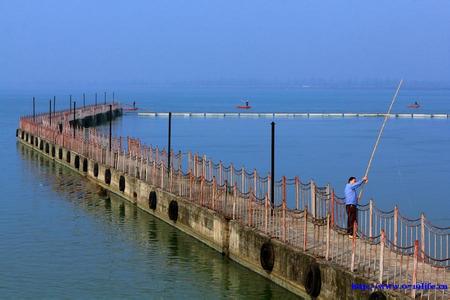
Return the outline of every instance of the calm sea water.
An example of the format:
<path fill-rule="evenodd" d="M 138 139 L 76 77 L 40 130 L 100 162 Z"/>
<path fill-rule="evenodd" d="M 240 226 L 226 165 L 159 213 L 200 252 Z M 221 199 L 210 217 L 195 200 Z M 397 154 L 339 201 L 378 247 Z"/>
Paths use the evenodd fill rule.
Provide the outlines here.
<path fill-rule="evenodd" d="M 0 95 L 3 107 L 0 111 L 1 140 L 0 155 L 2 189 L 0 223 L 0 293 L 3 298 L 271 298 L 292 298 L 292 295 L 261 277 L 224 258 L 213 250 L 119 199 L 107 200 L 97 196 L 95 186 L 78 176 L 17 144 L 14 137 L 19 115 L 31 113 L 31 93 L 2 91 Z M 415 218 L 422 210 L 435 223 L 448 226 L 450 183 L 450 120 L 426 120 L 394 119 L 389 121 L 372 169 L 365 196 L 374 197 L 379 208 L 390 209 L 397 203 L 402 213 Z M 305 180 L 312 178 L 320 184 L 331 183 L 340 195 L 347 176 L 363 174 L 382 119 L 277 119 L 277 175 L 298 176 Z M 249 98 L 257 111 L 385 111 L 392 95 L 392 90 L 315 90 L 228 88 L 177 89 L 161 88 L 138 92 L 115 92 L 122 102 L 136 101 L 140 108 L 161 111 L 232 111 L 242 98 Z M 270 119 L 205 119 L 173 118 L 173 147 L 177 150 L 204 153 L 210 158 L 268 173 L 270 160 Z M 166 147 L 167 118 L 152 118 L 127 115 L 114 122 L 114 133 L 141 137 L 146 143 Z M 404 112 L 408 102 L 418 100 L 424 105 L 423 112 L 450 113 L 450 91 L 419 91 L 407 90 L 402 92 L 394 110 Z M 52 93 L 36 92 L 38 111 L 46 111 Z M 57 108 L 67 107 L 69 101 L 67 95 L 57 94 Z"/>

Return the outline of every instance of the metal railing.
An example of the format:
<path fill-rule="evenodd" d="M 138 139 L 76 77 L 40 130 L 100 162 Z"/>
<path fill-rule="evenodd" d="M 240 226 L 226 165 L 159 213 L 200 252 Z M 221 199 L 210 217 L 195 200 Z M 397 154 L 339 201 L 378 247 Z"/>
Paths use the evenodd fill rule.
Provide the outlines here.
<path fill-rule="evenodd" d="M 432 225 L 422 213 L 418 219 L 410 219 L 402 215 L 397 207 L 390 211 L 379 210 L 373 201 L 358 205 L 358 223 L 354 225 L 354 239 L 349 239 L 347 233 L 347 221 L 344 199 L 336 195 L 330 186 L 319 187 L 314 181 L 301 181 L 299 177 L 289 179 L 285 177 L 275 181 L 274 206 L 270 197 L 271 175 L 260 176 L 256 170 L 250 171 L 230 165 L 226 166 L 221 162 L 215 163 L 204 155 L 170 152 L 172 165 L 167 169 L 168 152 L 146 145 L 136 138 L 112 138 L 109 152 L 109 137 L 93 128 L 75 128 L 75 135 L 69 125 L 70 116 L 65 111 L 56 113 L 55 121 L 50 125 L 46 114 L 38 115 L 33 123 L 32 115 L 20 118 L 20 128 L 30 134 L 61 146 L 122 172 L 140 179 L 154 186 L 179 196 L 187 200 L 220 213 L 247 226 L 253 227 L 269 236 L 359 273 L 374 282 L 400 284 L 416 284 L 422 282 L 431 282 L 435 284 L 449 284 L 449 245 L 450 227 L 442 228 Z M 416 296 L 448 298 L 448 290 L 426 290 L 404 289 L 400 291 Z M 75 114 L 80 117 L 108 111 L 109 104 L 83 108 Z M 58 123 L 64 123 L 62 133 L 58 128 Z M 119 107 L 116 103 L 114 109 Z"/>

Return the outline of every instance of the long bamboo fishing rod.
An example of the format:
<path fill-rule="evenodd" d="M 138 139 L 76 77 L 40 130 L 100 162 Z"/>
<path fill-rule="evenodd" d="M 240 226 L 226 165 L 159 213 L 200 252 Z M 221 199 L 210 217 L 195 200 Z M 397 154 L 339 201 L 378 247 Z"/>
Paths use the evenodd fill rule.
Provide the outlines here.
<path fill-rule="evenodd" d="M 374 146 L 367 166 L 364 177 L 367 177 L 371 167 L 373 159 L 379 144 L 382 135 L 388 119 L 390 115 L 393 105 L 396 100 L 401 87 L 403 82 L 402 78 L 399 83 L 395 93 L 393 97 L 387 113 L 386 114 L 380 130 L 378 134 L 378 136 Z M 360 200 L 362 196 L 364 188 L 364 184 L 360 190 L 360 192 L 358 198 Z"/>

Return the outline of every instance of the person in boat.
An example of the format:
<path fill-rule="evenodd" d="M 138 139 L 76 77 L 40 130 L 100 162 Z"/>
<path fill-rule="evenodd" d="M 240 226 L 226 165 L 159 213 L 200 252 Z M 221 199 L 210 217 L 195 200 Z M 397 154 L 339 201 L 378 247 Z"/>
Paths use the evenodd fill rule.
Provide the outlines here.
<path fill-rule="evenodd" d="M 416 100 L 414 103 L 415 106 L 419 106 L 418 102 Z"/>
<path fill-rule="evenodd" d="M 356 221 L 357 224 L 357 205 L 358 201 L 357 190 L 360 186 L 368 182 L 368 176 L 362 178 L 364 179 L 357 181 L 356 177 L 351 176 L 348 180 L 348 182 L 345 187 L 345 200 L 347 216 L 347 232 L 351 238 L 353 235 L 353 226 Z"/>
<path fill-rule="evenodd" d="M 249 102 L 247 101 L 245 101 L 245 106 L 248 107 L 249 106 Z"/>

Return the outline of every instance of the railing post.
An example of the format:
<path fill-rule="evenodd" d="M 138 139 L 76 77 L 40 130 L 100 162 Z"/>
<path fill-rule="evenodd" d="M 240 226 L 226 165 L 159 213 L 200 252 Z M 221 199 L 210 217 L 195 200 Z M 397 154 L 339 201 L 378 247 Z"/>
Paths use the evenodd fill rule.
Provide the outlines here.
<path fill-rule="evenodd" d="M 397 246 L 398 236 L 398 209 L 397 204 L 394 208 L 394 234 L 394 245 Z"/>
<path fill-rule="evenodd" d="M 248 212 L 247 221 L 248 221 L 247 225 L 250 226 L 252 226 L 252 211 L 253 197 L 254 195 L 251 187 L 250 187 L 249 191 L 249 195 Z"/>
<path fill-rule="evenodd" d="M 194 154 L 194 176 L 197 177 L 198 175 L 198 154 L 196 154 L 198 153 Z"/>
<path fill-rule="evenodd" d="M 156 165 L 156 161 L 153 161 L 153 177 L 152 184 L 155 186 L 157 186 L 157 178 L 156 169 L 157 171 Z M 125 152 L 123 152 L 123 162 L 125 159 Z"/>
<path fill-rule="evenodd" d="M 334 228 L 335 222 L 335 193 L 333 188 L 331 191 L 331 226 L 333 226 Z"/>
<path fill-rule="evenodd" d="M 164 189 L 164 180 L 165 172 L 164 168 L 165 170 L 165 165 L 161 162 L 160 166 L 160 170 L 161 184 L 161 189 Z"/>
<path fill-rule="evenodd" d="M 112 145 L 112 141 L 111 143 L 112 135 L 112 117 L 113 119 L 112 112 L 112 105 L 109 105 L 109 150 L 111 153 Z"/>
<path fill-rule="evenodd" d="M 201 206 L 204 206 L 204 183 L 205 179 L 203 175 L 202 175 L 200 179 L 200 202 Z"/>
<path fill-rule="evenodd" d="M 385 239 L 385 233 L 383 229 L 381 231 L 380 245 L 380 249 L 379 266 L 379 283 L 382 284 L 383 282 L 384 264 L 384 257 Z"/>
<path fill-rule="evenodd" d="M 234 179 L 234 167 L 232 163 L 230 165 L 230 181 L 235 185 L 236 185 Z"/>
<path fill-rule="evenodd" d="M 213 164 L 210 158 L 208 162 L 209 168 L 209 177 L 207 177 L 211 180 L 212 180 L 213 174 Z"/>
<path fill-rule="evenodd" d="M 241 172 L 241 191 L 242 193 L 246 193 L 247 192 L 245 188 L 245 169 L 242 165 Z"/>
<path fill-rule="evenodd" d="M 202 162 L 202 177 L 206 177 L 206 155 L 203 155 Z"/>
<path fill-rule="evenodd" d="M 415 240 L 414 245 L 414 256 L 413 269 L 412 280 L 412 284 L 415 285 L 417 284 L 418 263 L 419 249 L 419 241 L 417 240 Z M 411 296 L 414 300 L 415 299 L 416 293 L 416 289 L 412 288 L 414 289 L 411 289 Z"/>
<path fill-rule="evenodd" d="M 233 202 L 232 219 L 234 220 L 236 216 L 235 215 L 237 195 L 237 186 L 236 182 L 234 182 L 233 191 Z"/>
<path fill-rule="evenodd" d="M 425 249 L 425 217 L 424 213 L 421 213 L 420 219 L 421 221 L 421 242 L 420 240 L 421 248 L 421 258 L 424 259 Z"/>
<path fill-rule="evenodd" d="M 76 114 L 76 101 L 74 101 L 73 104 L 73 137 L 75 140 L 76 130 L 75 126 Z"/>
<path fill-rule="evenodd" d="M 173 168 L 171 165 L 169 171 L 170 176 L 170 180 L 169 187 L 170 192 L 173 192 Z"/>
<path fill-rule="evenodd" d="M 295 178 L 295 192 L 296 206 L 296 210 L 299 210 L 299 179 L 297 175 Z"/>
<path fill-rule="evenodd" d="M 216 191 L 217 187 L 216 178 L 214 175 L 212 181 L 213 181 L 212 185 L 213 183 L 212 194 L 212 210 L 215 210 L 215 198 L 217 194 Z"/>
<path fill-rule="evenodd" d="M 223 176 L 222 171 L 222 163 L 223 162 L 219 161 L 219 185 L 222 185 L 223 179 L 222 174 Z"/>
<path fill-rule="evenodd" d="M 373 236 L 373 201 L 374 200 L 370 199 L 369 204 L 369 237 L 372 238 Z"/>
<path fill-rule="evenodd" d="M 327 223 L 326 240 L 326 251 L 325 258 L 328 262 L 329 258 L 330 240 L 330 214 L 327 214 Z"/>
<path fill-rule="evenodd" d="M 319 204 L 320 208 L 319 209 L 319 218 L 323 218 L 327 216 L 326 215 L 330 213 L 331 209 L 330 207 L 331 203 L 331 188 L 330 184 L 327 184 L 326 187 L 326 195 L 325 204 L 322 199 Z M 325 213 L 324 211 L 325 208 Z"/>
<path fill-rule="evenodd" d="M 228 216 L 228 182 L 226 179 L 223 184 L 225 189 L 225 195 L 224 202 L 221 201 L 221 205 L 223 210 L 224 215 L 227 216 Z"/>
<path fill-rule="evenodd" d="M 253 184 L 254 194 L 256 198 L 257 196 L 257 173 L 256 169 L 254 169 L 253 176 L 254 177 L 253 180 Z"/>
<path fill-rule="evenodd" d="M 272 194 L 271 191 L 271 177 L 269 172 L 267 179 L 268 177 L 267 183 L 267 187 L 268 199 L 270 202 L 271 205 L 272 203 L 272 199 L 270 198 Z M 272 209 L 272 204 L 271 207 Z"/>
<path fill-rule="evenodd" d="M 188 173 L 191 173 L 192 171 L 192 155 L 190 150 L 188 153 Z"/>
<path fill-rule="evenodd" d="M 352 273 L 354 270 L 355 260 L 356 244 L 357 222 L 354 222 L 353 225 L 353 232 L 352 247 L 351 264 L 350 269 Z"/>
<path fill-rule="evenodd" d="M 269 203 L 268 194 L 266 194 L 265 197 L 265 219 L 264 223 L 265 227 L 265 232 L 267 235 L 268 231 L 268 213 Z"/>
<path fill-rule="evenodd" d="M 282 220 L 282 241 L 285 242 L 286 240 L 286 198 L 286 178 L 284 175 L 282 178 Z"/>
<path fill-rule="evenodd" d="M 306 251 L 307 247 L 307 225 L 308 211 L 308 207 L 309 206 L 305 205 L 304 212 L 304 220 L 303 229 L 304 233 L 303 240 L 303 251 Z"/>
<path fill-rule="evenodd" d="M 182 185 L 183 177 L 182 171 L 180 168 L 177 173 L 179 193 L 179 195 L 183 197 L 184 196 L 183 193 Z"/>
<path fill-rule="evenodd" d="M 190 182 L 189 187 L 189 199 L 192 200 L 192 195 L 193 181 L 194 175 L 193 177 L 192 173 L 189 173 Z"/>
<path fill-rule="evenodd" d="M 316 218 L 316 186 L 313 180 L 311 180 L 311 209 L 312 217 L 315 218 Z"/>

